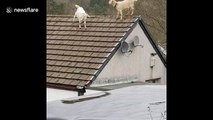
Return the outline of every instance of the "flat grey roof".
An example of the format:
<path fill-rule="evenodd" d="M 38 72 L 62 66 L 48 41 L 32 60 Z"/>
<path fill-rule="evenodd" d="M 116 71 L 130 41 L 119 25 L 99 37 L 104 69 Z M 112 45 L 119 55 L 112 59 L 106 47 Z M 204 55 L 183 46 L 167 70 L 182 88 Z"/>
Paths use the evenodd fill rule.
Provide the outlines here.
<path fill-rule="evenodd" d="M 48 120 L 54 119 L 54 118 L 66 120 L 99 120 L 149 120 L 153 120 L 157 119 L 159 120 L 166 119 L 166 86 L 164 85 L 135 85 L 137 86 L 133 86 L 107 91 L 111 94 L 104 97 L 102 97 L 98 98 L 70 104 L 65 104 L 60 101 L 58 101 L 47 103 L 47 116 Z"/>

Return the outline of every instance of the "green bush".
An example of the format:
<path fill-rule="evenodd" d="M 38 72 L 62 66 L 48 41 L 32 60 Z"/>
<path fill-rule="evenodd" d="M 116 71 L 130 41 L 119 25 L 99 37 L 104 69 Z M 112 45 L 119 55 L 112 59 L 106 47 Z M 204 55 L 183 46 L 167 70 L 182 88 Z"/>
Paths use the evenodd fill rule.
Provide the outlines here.
<path fill-rule="evenodd" d="M 57 3 L 53 0 L 47 0 L 47 14 L 64 14 L 65 10 L 65 4 L 61 3 L 59 4 Z"/>
<path fill-rule="evenodd" d="M 97 15 L 101 15 L 106 14 L 108 7 L 107 9 L 108 5 L 107 7 L 108 3 L 108 0 L 91 0 L 90 3 L 90 9 L 89 10 L 92 14 Z"/>

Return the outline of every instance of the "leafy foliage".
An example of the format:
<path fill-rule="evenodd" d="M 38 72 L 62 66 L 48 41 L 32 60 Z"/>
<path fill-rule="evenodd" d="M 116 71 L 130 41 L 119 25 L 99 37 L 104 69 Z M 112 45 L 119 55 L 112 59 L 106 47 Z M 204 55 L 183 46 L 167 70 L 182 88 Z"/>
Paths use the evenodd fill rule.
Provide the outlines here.
<path fill-rule="evenodd" d="M 56 2 L 53 0 L 47 0 L 47 14 L 63 14 L 65 9 L 65 4 L 61 3 L 60 4 Z"/>
<path fill-rule="evenodd" d="M 108 4 L 107 0 L 91 0 L 90 3 L 90 7 L 89 11 L 95 15 L 102 15 L 106 14 L 107 7 L 106 7 Z"/>

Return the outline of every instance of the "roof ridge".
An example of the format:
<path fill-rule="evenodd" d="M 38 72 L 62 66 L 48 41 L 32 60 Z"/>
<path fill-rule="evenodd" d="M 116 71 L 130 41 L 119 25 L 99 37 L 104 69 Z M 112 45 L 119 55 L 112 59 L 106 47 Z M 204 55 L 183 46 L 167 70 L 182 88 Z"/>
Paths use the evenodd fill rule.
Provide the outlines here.
<path fill-rule="evenodd" d="M 90 15 L 89 19 L 90 18 L 112 18 L 116 19 L 116 15 Z M 72 17 L 75 15 L 60 14 L 62 15 L 56 14 L 48 14 L 45 16 L 50 17 Z M 141 16 L 139 15 L 135 16 L 131 17 L 133 18 L 141 18 Z M 125 19 L 124 18 L 124 20 L 125 20 Z"/>

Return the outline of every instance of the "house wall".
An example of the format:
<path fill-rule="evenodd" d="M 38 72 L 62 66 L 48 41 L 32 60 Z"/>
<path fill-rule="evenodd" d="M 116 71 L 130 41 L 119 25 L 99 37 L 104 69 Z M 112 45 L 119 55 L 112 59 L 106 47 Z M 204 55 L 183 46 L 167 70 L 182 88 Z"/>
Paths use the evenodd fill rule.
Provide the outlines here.
<path fill-rule="evenodd" d="M 135 47 L 131 46 L 133 51 L 132 53 L 122 53 L 120 47 L 118 50 L 111 59 L 105 67 L 101 72 L 97 78 L 93 83 L 91 86 L 107 85 L 112 84 L 128 82 L 135 81 L 144 81 L 152 79 L 160 78 L 159 83 L 162 84 L 166 84 L 166 69 L 165 67 L 158 56 L 159 55 L 155 55 L 155 66 L 151 69 L 150 66 L 151 53 L 156 53 L 154 49 L 147 38 L 140 26 L 138 23 L 136 26 L 130 34 L 125 41 L 128 43 L 131 43 L 136 35 L 139 37 L 139 44 L 144 46 L 143 47 L 139 46 Z"/>

